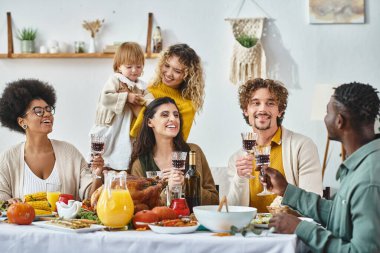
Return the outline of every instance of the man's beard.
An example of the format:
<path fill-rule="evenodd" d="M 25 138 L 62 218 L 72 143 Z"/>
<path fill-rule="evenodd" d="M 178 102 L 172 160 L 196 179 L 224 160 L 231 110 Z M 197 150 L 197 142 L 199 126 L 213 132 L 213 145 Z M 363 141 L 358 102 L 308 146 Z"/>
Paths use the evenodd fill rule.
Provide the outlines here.
<path fill-rule="evenodd" d="M 269 120 L 268 124 L 264 126 L 258 126 L 258 124 L 256 124 L 256 119 L 254 122 L 254 127 L 259 130 L 266 130 L 270 129 L 271 124 L 271 120 Z"/>
<path fill-rule="evenodd" d="M 258 121 L 260 120 L 256 118 L 256 114 L 254 117 L 254 127 L 258 130 L 266 130 L 270 129 L 271 123 L 271 115 L 269 114 L 263 114 L 267 116 L 268 116 L 269 120 L 267 124 L 268 125 L 259 126 L 257 122 Z"/>

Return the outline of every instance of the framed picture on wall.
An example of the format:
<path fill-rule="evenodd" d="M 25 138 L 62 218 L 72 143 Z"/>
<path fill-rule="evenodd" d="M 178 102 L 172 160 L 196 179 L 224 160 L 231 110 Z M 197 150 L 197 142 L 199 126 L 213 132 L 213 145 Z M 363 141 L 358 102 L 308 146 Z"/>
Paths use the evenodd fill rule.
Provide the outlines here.
<path fill-rule="evenodd" d="M 365 8 L 364 4 L 365 0 L 309 0 L 309 22 L 312 24 L 356 24 L 365 23 Z"/>

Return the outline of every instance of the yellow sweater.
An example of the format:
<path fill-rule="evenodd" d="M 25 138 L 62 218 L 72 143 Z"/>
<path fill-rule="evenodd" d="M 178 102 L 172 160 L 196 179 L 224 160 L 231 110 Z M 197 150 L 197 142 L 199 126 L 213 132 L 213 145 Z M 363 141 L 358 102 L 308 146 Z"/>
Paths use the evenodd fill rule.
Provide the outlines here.
<path fill-rule="evenodd" d="M 153 98 L 169 97 L 173 99 L 176 103 L 182 116 L 183 123 L 182 128 L 183 135 L 185 142 L 189 135 L 192 125 L 196 111 L 195 110 L 192 101 L 187 99 L 183 98 L 181 92 L 177 89 L 173 89 L 162 83 L 156 86 L 152 86 L 148 87 L 149 92 L 155 97 Z M 138 134 L 141 128 L 144 114 L 146 108 L 144 107 L 140 112 L 135 122 L 132 123 L 130 134 L 133 137 L 137 137 Z"/>
<path fill-rule="evenodd" d="M 263 212 L 268 212 L 266 206 L 269 206 L 278 195 L 257 196 L 258 193 L 263 191 L 263 187 L 259 180 L 259 171 L 253 171 L 254 179 L 249 179 L 250 191 L 250 206 L 256 207 L 260 213 Z M 271 142 L 270 163 L 270 167 L 277 169 L 284 176 L 284 170 L 282 156 L 282 148 L 281 137 L 282 133 L 280 126 L 272 138 Z M 255 160 L 253 165 L 255 168 Z"/>

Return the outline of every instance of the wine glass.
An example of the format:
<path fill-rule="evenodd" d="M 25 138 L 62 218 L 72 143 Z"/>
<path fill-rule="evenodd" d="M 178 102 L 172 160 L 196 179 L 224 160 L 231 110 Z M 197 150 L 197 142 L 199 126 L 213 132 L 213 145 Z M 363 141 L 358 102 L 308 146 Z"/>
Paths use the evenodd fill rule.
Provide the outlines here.
<path fill-rule="evenodd" d="M 243 132 L 242 134 L 241 132 L 243 148 L 246 152 L 248 154 L 254 155 L 254 148 L 256 145 L 256 141 L 258 136 L 257 133 L 253 132 Z M 252 172 L 246 174 L 245 177 L 249 179 L 255 178 L 256 177 L 252 175 Z"/>
<path fill-rule="evenodd" d="M 162 178 L 162 172 L 160 171 L 146 171 L 146 174 L 147 178 L 158 179 Z"/>
<path fill-rule="evenodd" d="M 260 179 L 266 178 L 265 177 L 266 173 L 265 169 L 269 166 L 270 162 L 270 155 L 271 147 L 270 145 L 268 146 L 256 146 L 255 149 L 255 154 L 256 166 L 261 169 L 260 170 Z M 263 186 L 263 191 L 257 194 L 257 196 L 262 196 L 270 195 L 275 194 L 267 190 L 267 184 L 262 182 Z"/>
<path fill-rule="evenodd" d="M 187 156 L 187 152 L 178 151 L 174 151 L 173 153 L 172 151 L 172 166 L 173 166 L 175 171 L 177 171 L 177 172 L 185 169 L 186 158 Z M 182 186 L 180 185 L 174 185 L 171 190 L 173 194 L 173 199 L 178 198 L 180 198 L 182 194 Z"/>
<path fill-rule="evenodd" d="M 104 153 L 105 147 L 105 137 L 100 135 L 92 134 L 91 135 L 91 156 L 101 155 Z M 101 178 L 101 176 L 96 175 L 94 171 L 90 169 L 91 165 L 90 163 L 89 165 L 89 170 L 93 178 L 98 179 L 96 178 Z"/>

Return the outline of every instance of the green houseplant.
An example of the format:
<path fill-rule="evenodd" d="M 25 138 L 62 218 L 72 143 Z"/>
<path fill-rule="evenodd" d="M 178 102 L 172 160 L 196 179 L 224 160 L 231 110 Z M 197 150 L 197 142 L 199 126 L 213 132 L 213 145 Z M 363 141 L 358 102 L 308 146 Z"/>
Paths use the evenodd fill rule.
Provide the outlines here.
<path fill-rule="evenodd" d="M 251 36 L 244 34 L 243 34 L 236 38 L 236 39 L 243 47 L 250 48 L 256 45 L 258 38 L 253 35 Z"/>
<path fill-rule="evenodd" d="M 30 28 L 24 28 L 20 30 L 18 30 L 17 37 L 20 40 L 21 44 L 21 52 L 24 53 L 33 53 L 34 51 L 34 42 L 37 35 L 37 29 L 35 29 L 28 27 Z"/>

